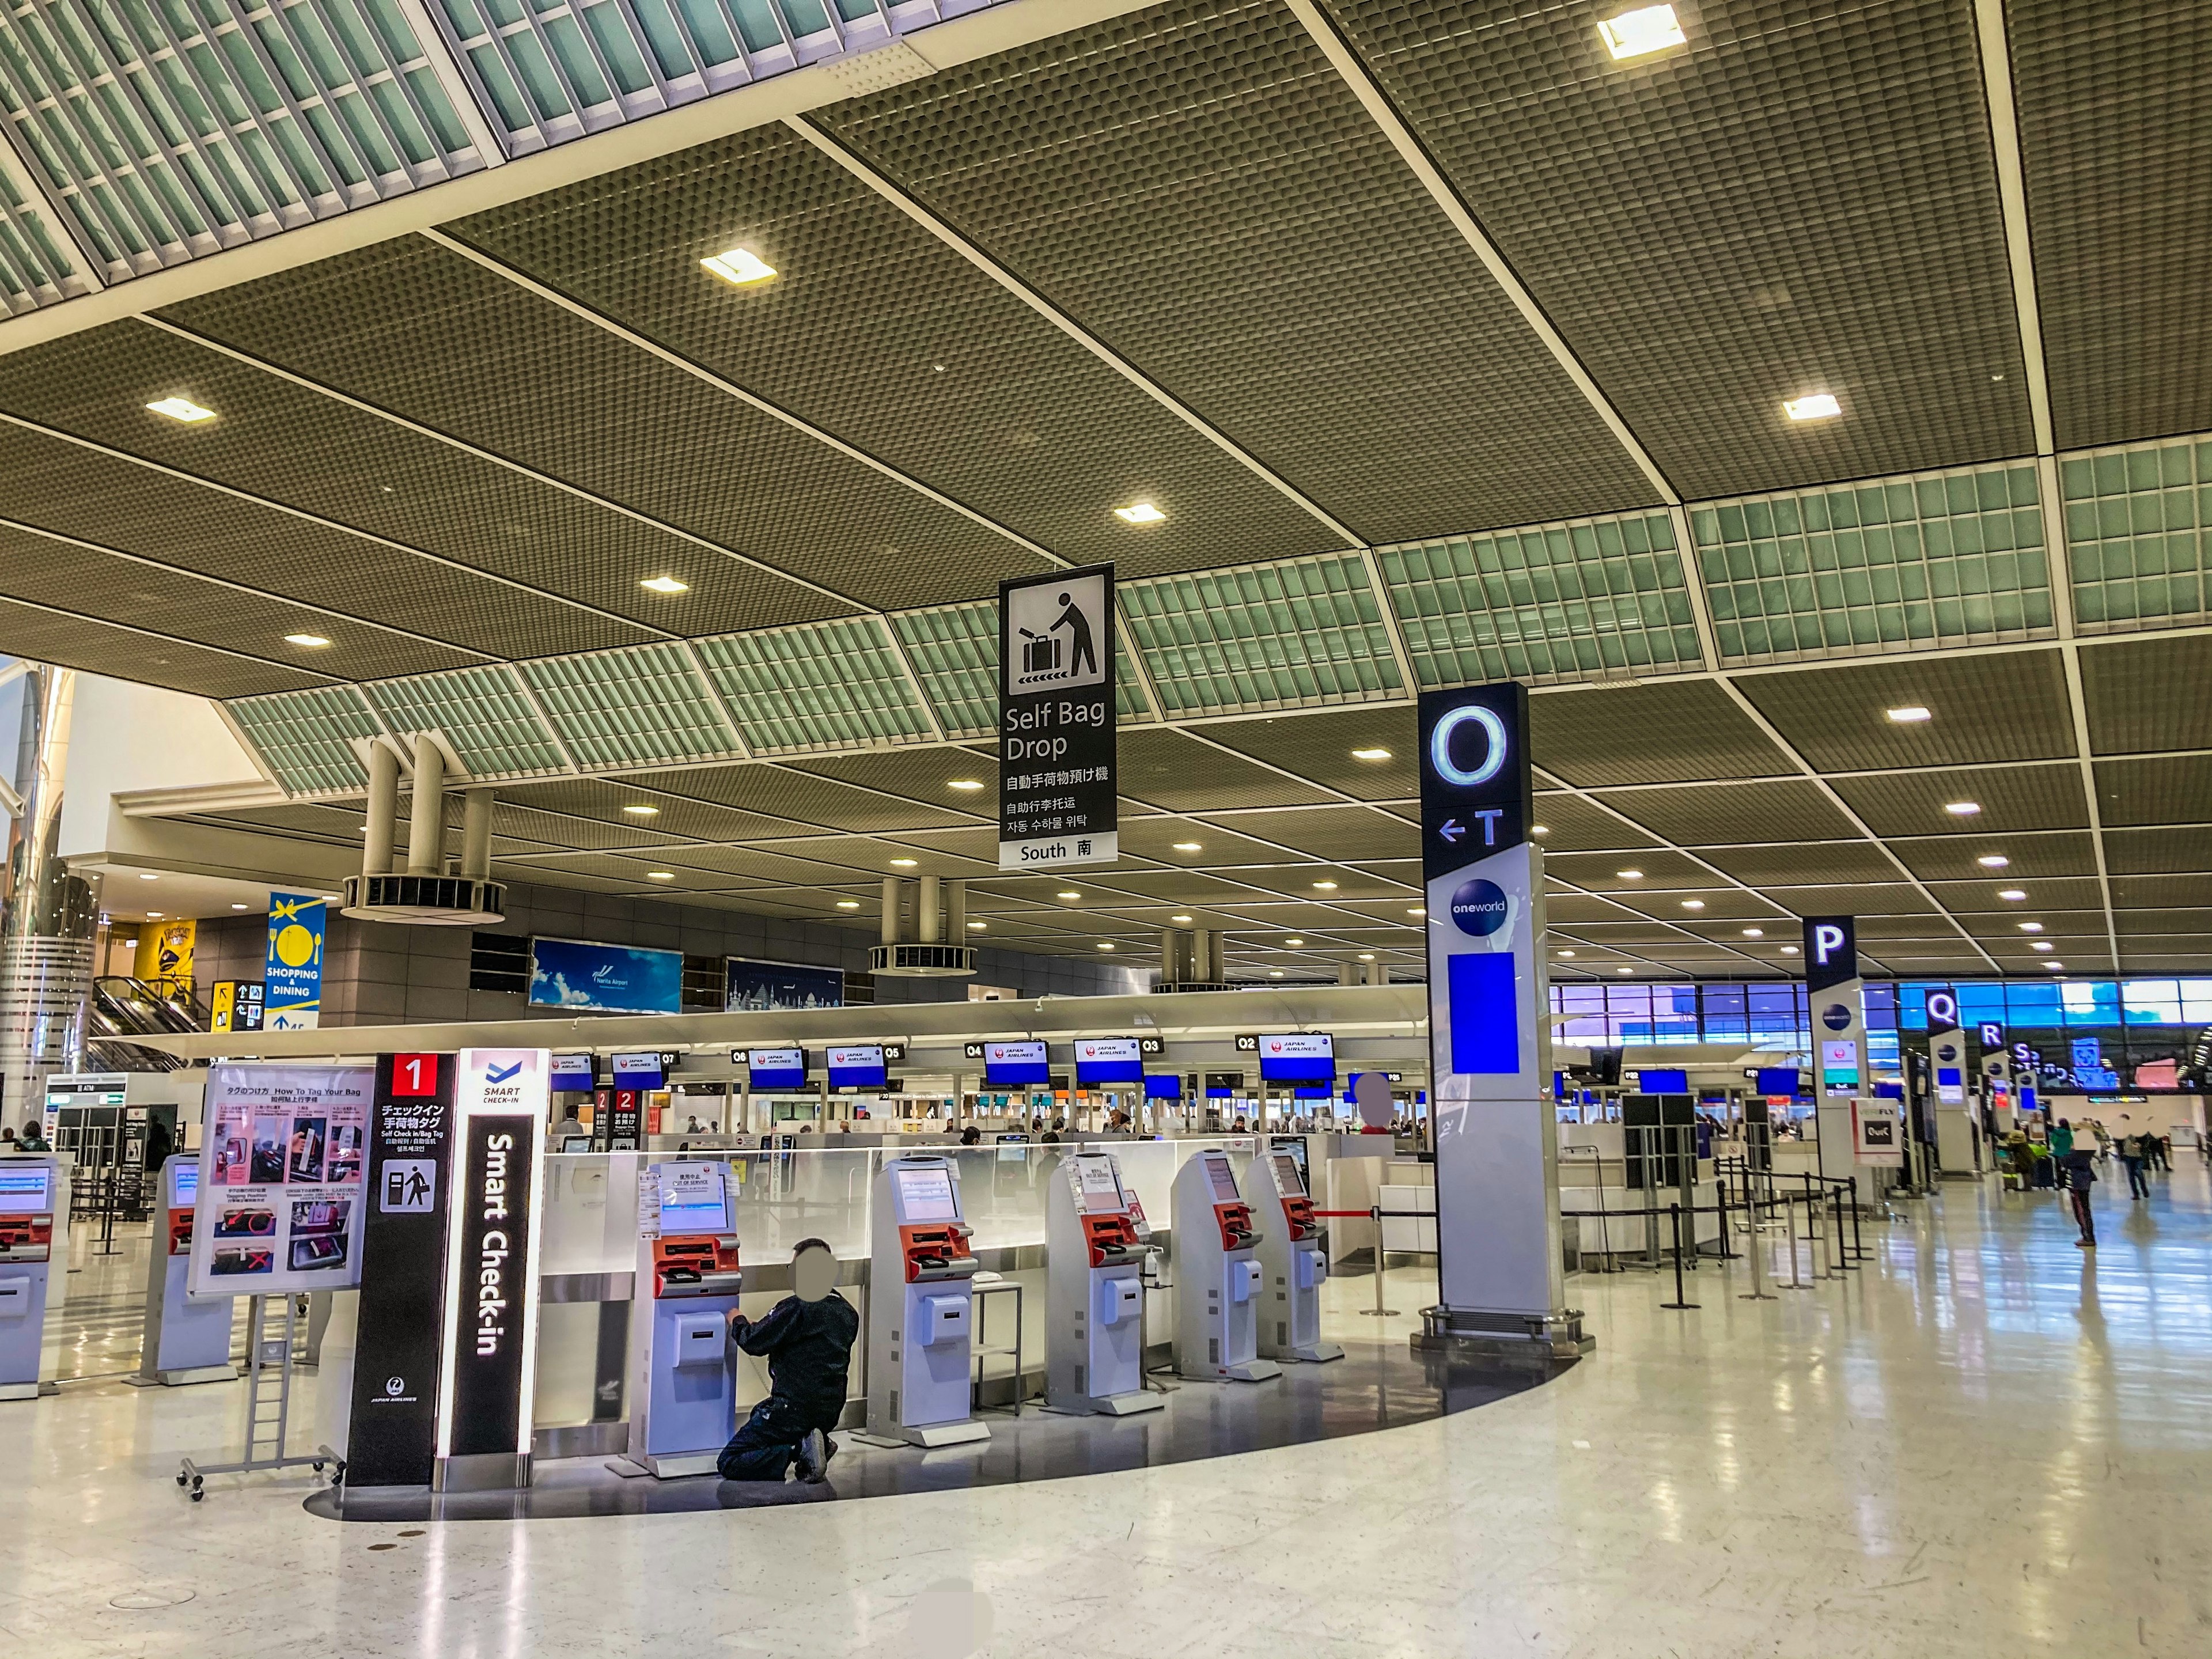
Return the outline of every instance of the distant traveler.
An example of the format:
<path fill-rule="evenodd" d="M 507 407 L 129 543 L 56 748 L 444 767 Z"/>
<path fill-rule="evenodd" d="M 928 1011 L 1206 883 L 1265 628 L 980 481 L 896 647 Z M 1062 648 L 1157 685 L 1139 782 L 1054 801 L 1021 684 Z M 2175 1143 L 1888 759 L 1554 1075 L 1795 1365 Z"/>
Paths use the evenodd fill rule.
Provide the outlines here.
<path fill-rule="evenodd" d="M 2171 1173 L 2170 1138 L 2153 1132 L 2148 1132 L 2145 1138 L 2153 1166 L 2161 1173 Z"/>
<path fill-rule="evenodd" d="M 15 1130 L 12 1126 L 0 1127 L 0 1152 L 10 1152 L 17 1150 Z"/>
<path fill-rule="evenodd" d="M 2128 1115 L 2122 1114 L 2118 1137 L 2118 1150 L 2129 1174 L 2130 1200 L 2148 1198 L 2149 1190 L 2143 1167 L 2144 1163 L 2142 1137 L 2133 1126 Z"/>
<path fill-rule="evenodd" d="M 960 1133 L 960 1144 L 963 1146 L 974 1146 L 979 1145 L 981 1139 L 981 1132 L 977 1126 L 971 1124 L 963 1129 Z"/>
<path fill-rule="evenodd" d="M 2096 1180 L 2094 1155 L 2086 1148 L 2069 1152 L 2064 1168 L 2073 1215 L 2080 1232 L 2076 1248 L 2093 1249 L 2097 1246 L 2089 1193 Z"/>
<path fill-rule="evenodd" d="M 43 1153 L 51 1152 L 52 1148 L 43 1137 L 40 1121 L 36 1118 L 26 1123 L 17 1143 L 18 1149 L 25 1152 Z"/>
<path fill-rule="evenodd" d="M 720 1477 L 732 1480 L 782 1481 L 795 1466 L 801 1482 L 820 1484 L 838 1447 L 826 1437 L 836 1425 L 846 1402 L 850 1356 L 859 1328 L 859 1314 L 834 1288 L 837 1264 L 830 1246 L 821 1238 L 807 1238 L 795 1247 L 793 1263 L 794 1294 L 781 1301 L 764 1320 L 750 1322 L 734 1310 L 730 1316 L 731 1338 L 744 1352 L 769 1359 L 772 1393 L 755 1407 L 719 1456 Z"/>
<path fill-rule="evenodd" d="M 2052 1155 L 2057 1163 L 2057 1182 L 2062 1191 L 2068 1186 L 2069 1167 L 2068 1159 L 2074 1148 L 2075 1135 L 2068 1120 L 2061 1119 L 2051 1133 L 2050 1144 Z"/>

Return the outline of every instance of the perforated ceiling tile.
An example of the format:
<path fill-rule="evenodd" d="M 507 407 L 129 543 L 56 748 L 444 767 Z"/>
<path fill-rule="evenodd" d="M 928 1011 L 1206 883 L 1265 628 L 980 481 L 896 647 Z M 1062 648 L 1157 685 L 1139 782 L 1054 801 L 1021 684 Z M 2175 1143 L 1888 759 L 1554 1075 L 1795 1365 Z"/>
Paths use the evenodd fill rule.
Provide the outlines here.
<path fill-rule="evenodd" d="M 357 690 L 350 687 L 333 687 L 233 701 L 226 709 L 252 745 L 271 777 L 290 794 L 328 793 L 365 787 L 367 775 L 352 745 L 355 741 L 380 736 L 380 727 Z"/>
<path fill-rule="evenodd" d="M 1580 787 L 1788 775 L 1796 770 L 1717 684 L 1686 681 L 1549 694 L 1530 698 L 1531 755 L 1534 766 Z"/>
<path fill-rule="evenodd" d="M 1334 804 L 1334 798 L 1320 789 L 1194 742 L 1176 731 L 1139 728 L 1121 733 L 1119 744 L 1119 775 L 1125 797 L 1170 811 L 1224 811 L 1241 808 Z"/>
<path fill-rule="evenodd" d="M 2212 635 L 2157 638 L 2086 647 L 2078 653 L 2092 751 L 2111 754 L 2212 747 Z"/>
<path fill-rule="evenodd" d="M 974 821 L 966 814 L 880 793 L 781 766 L 766 764 L 708 768 L 651 775 L 638 781 L 657 790 L 784 820 L 786 835 L 798 833 L 798 825 L 836 827 L 854 836 L 931 827 L 966 828 Z M 764 831 L 750 836 L 729 836 L 724 839 L 763 839 L 780 832 Z"/>
<path fill-rule="evenodd" d="M 1360 558 L 1338 556 L 1122 585 L 1120 590 L 1132 640 L 1167 714 L 1219 714 L 1368 700 L 1389 696 L 1404 689 L 1375 594 Z"/>
<path fill-rule="evenodd" d="M 1379 549 L 1376 556 L 1418 680 L 1427 688 L 1512 678 L 1532 683 L 1579 678 L 1598 671 L 1700 664 L 1701 653 L 1670 516 L 1655 513 L 1551 525 Z"/>
<path fill-rule="evenodd" d="M 2014 882 L 2033 878 L 2094 876 L 2096 872 L 2095 846 L 2090 835 L 2074 833 L 1990 833 L 1921 837 L 1891 837 L 1886 843 L 1916 876 L 1926 880 L 1974 878 L 1993 873 L 1977 861 L 1983 856 L 2002 857 L 2008 861 L 1994 872 Z"/>
<path fill-rule="evenodd" d="M 1314 551 L 1341 540 L 793 131 L 766 126 L 582 182 L 444 228 L 1075 562 L 1115 561 L 1124 575 Z M 912 580 L 896 608 L 970 599 L 998 577 L 1048 566 L 1027 556 L 957 580 Z M 738 244 L 749 247 L 780 273 L 761 287 L 738 290 L 700 269 L 699 259 Z M 1112 510 L 1142 499 L 1164 509 L 1166 521 L 1133 529 Z"/>
<path fill-rule="evenodd" d="M 933 735 L 912 682 L 874 619 L 821 623 L 807 627 L 699 641 L 696 649 L 753 752 L 764 754 L 823 747 L 922 740 Z"/>
<path fill-rule="evenodd" d="M 0 420 L 0 477 L 7 479 L 3 515 L 40 528 L 308 604 L 501 656 L 630 643 L 647 635 L 635 625 L 404 550 L 161 474 L 131 462 Z M 350 671 L 342 654 L 332 660 L 336 672 Z"/>
<path fill-rule="evenodd" d="M 2075 744 L 2061 654 L 2054 649 L 1966 658 L 1919 654 L 1867 664 L 1741 677 L 1733 683 L 1799 753 L 1822 771 L 1865 770 L 2046 759 L 2074 756 Z M 1925 708 L 1929 718 L 1900 722 L 1889 718 L 1890 709 Z"/>
<path fill-rule="evenodd" d="M 969 749 L 932 746 L 808 759 L 787 763 L 793 769 L 895 795 L 995 823 L 1000 769 L 995 757 Z M 981 786 L 975 788 L 954 787 L 955 783 Z"/>
<path fill-rule="evenodd" d="M 899 613 L 890 618 L 922 688 L 948 739 L 996 735 L 999 708 L 995 672 L 998 653 L 997 605 L 989 602 Z M 1116 630 L 1116 715 L 1121 721 L 1144 721 L 1153 718 L 1129 657 L 1127 641 Z"/>
<path fill-rule="evenodd" d="M 2160 828 L 2108 830 L 2103 838 L 2109 871 L 2113 874 L 2162 874 L 2197 871 L 2204 868 L 2206 848 L 2212 831 L 2201 825 L 2186 828 Z"/>
<path fill-rule="evenodd" d="M 1419 794 L 1414 712 L 1410 706 L 1401 704 L 1212 723 L 1198 730 L 1204 741 L 1224 744 L 1307 780 L 1365 800 L 1412 799 Z"/>
<path fill-rule="evenodd" d="M 2030 453 L 2033 441 L 1972 9 L 1939 0 L 1808 7 L 1792 0 L 1705 0 L 1683 10 L 1690 49 L 1650 63 L 1613 64 L 1599 40 L 1593 9 L 1503 0 L 1323 0 L 1513 266 L 1685 497 L 1698 498 Z M 1813 426 L 1786 421 L 1781 403 L 1814 391 L 1839 396 L 1844 417 Z"/>
<path fill-rule="evenodd" d="M 188 641 L 40 605 L 0 598 L 0 648 L 11 656 L 76 668 L 115 678 L 149 683 L 216 699 L 327 684 L 324 675 L 198 646 Z"/>
<path fill-rule="evenodd" d="M 1901 879 L 1898 867 L 1877 845 L 1861 839 L 1788 845 L 1701 847 L 1698 856 L 1735 879 L 1758 889 L 1859 882 L 1889 883 Z"/>
<path fill-rule="evenodd" d="M 2094 766 L 2102 823 L 2117 827 L 2176 824 L 2212 824 L 2212 756 L 2100 762 Z M 2208 842 L 2212 842 L 2212 830 L 2206 830 Z"/>
<path fill-rule="evenodd" d="M 2212 615 L 2212 438 L 2197 436 L 2061 458 L 2060 469 L 2077 620 L 2086 630 L 2116 631 L 2201 621 Z"/>
<path fill-rule="evenodd" d="M 483 778 L 541 775 L 566 770 L 562 753 L 507 668 L 474 668 L 451 673 L 370 684 L 361 688 L 395 734 L 436 729 L 446 735 L 471 775 Z"/>
<path fill-rule="evenodd" d="M 1756 842 L 1848 841 L 1858 833 L 1850 822 L 1811 781 L 1788 781 L 1682 788 L 1658 788 L 1608 792 L 1602 797 L 1607 805 L 1677 844 L 1692 846 L 1737 844 Z"/>
<path fill-rule="evenodd" d="M 1419 827 L 1362 807 L 1340 806 L 1208 815 L 1206 822 L 1325 860 L 1364 862 L 1418 856 Z M 1358 896 L 1347 883 L 1334 902 Z M 1322 870 L 1306 879 L 1330 879 L 1333 873 Z M 1218 867 L 1223 860 L 1209 855 L 1205 861 Z"/>
<path fill-rule="evenodd" d="M 1836 778 L 1832 785 L 1878 836 L 1923 836 L 1948 832 L 1960 836 L 1988 837 L 2009 830 L 2061 830 L 2085 828 L 2088 821 L 2079 769 L 2069 764 L 2059 764 Z M 1971 804 L 1980 809 L 1972 813 L 1953 813 L 1950 805 Z"/>
<path fill-rule="evenodd" d="M 2057 439 L 2063 446 L 2101 444 L 2203 427 L 2208 413 L 2201 366 L 2212 354 L 2212 327 L 2195 274 L 2207 256 L 2205 222 L 2197 207 L 2212 196 L 2212 113 L 2195 44 L 2201 37 L 2203 13 L 2191 0 L 2145 0 L 2119 7 L 2067 5 L 2063 0 L 2009 0 L 2006 6 L 2039 304 Z"/>
<path fill-rule="evenodd" d="M 1656 843 L 1649 832 L 1571 794 L 1539 793 L 1534 822 L 1543 828 L 1536 838 L 1547 853 L 1642 848 Z"/>
<path fill-rule="evenodd" d="M 534 660 L 520 667 L 565 746 L 580 767 L 635 767 L 727 758 L 742 751 L 728 719 L 680 647 L 660 645 L 575 657 Z"/>
<path fill-rule="evenodd" d="M 916 585 L 965 593 L 1036 562 L 1000 534 L 471 260 L 422 238 L 405 237 L 167 308 L 164 317 L 868 605 L 902 603 Z M 671 456 L 743 457 L 741 465 L 671 465 Z"/>
<path fill-rule="evenodd" d="M 1371 541 L 1421 537 L 1641 505 L 1656 495 L 1287 9 L 1273 0 L 1159 5 L 832 108 L 821 119 L 1137 365 Z"/>
<path fill-rule="evenodd" d="M 1689 515 L 1720 653 L 1730 663 L 1757 663 L 1880 650 L 1906 651 L 1930 642 L 1984 643 L 2049 636 L 2055 632 L 2034 467 L 2018 464 L 1695 505 Z"/>
<path fill-rule="evenodd" d="M 133 319 L 0 357 L 0 408 L 123 451 L 667 632 L 712 632 L 815 617 L 838 607 L 787 580 L 362 411 Z M 183 424 L 149 411 L 148 404 L 179 394 L 216 413 L 215 420 Z M 690 591 L 672 598 L 641 590 L 641 581 L 669 575 L 689 583 Z"/>

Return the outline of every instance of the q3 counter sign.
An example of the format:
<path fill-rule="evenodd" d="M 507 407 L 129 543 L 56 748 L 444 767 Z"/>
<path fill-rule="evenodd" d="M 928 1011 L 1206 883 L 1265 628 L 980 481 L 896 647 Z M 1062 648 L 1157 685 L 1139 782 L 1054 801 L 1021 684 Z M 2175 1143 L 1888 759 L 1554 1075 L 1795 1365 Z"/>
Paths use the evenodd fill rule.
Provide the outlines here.
<path fill-rule="evenodd" d="M 1118 796 L 1116 788 L 1115 628 L 1113 568 L 1103 565 L 1000 584 L 1000 815 L 998 867 L 1006 872 L 1115 862 L 1118 857 Z"/>
<path fill-rule="evenodd" d="M 318 1029 L 326 918 L 325 902 L 321 897 L 272 892 L 268 921 L 264 1027 L 270 1031 Z"/>

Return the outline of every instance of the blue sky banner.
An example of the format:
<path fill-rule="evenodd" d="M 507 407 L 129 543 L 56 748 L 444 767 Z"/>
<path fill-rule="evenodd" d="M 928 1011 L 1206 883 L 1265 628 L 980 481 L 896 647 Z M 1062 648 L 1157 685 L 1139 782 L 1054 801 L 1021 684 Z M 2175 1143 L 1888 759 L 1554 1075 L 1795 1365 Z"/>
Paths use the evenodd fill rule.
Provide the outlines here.
<path fill-rule="evenodd" d="M 528 998 L 531 1005 L 592 1012 L 673 1013 L 681 1012 L 682 952 L 618 946 L 549 938 L 533 938 L 531 944 L 532 969 Z"/>

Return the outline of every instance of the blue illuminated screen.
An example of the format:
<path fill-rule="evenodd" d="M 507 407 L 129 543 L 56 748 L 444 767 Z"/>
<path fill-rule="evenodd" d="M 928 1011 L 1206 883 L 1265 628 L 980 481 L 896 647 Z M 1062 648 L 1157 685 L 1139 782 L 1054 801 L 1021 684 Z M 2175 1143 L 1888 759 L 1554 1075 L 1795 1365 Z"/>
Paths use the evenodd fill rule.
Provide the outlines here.
<path fill-rule="evenodd" d="M 1047 1044 L 1042 1041 L 1018 1041 L 985 1043 L 985 1079 L 988 1087 L 1007 1087 L 1048 1084 L 1049 1080 Z"/>
<path fill-rule="evenodd" d="M 1147 1074 L 1145 1079 L 1145 1095 L 1147 1099 L 1179 1100 L 1182 1093 L 1182 1082 L 1180 1074 Z"/>
<path fill-rule="evenodd" d="M 1638 1072 L 1640 1091 L 1649 1094 L 1680 1094 L 1690 1092 L 1686 1070 L 1645 1068 Z"/>

